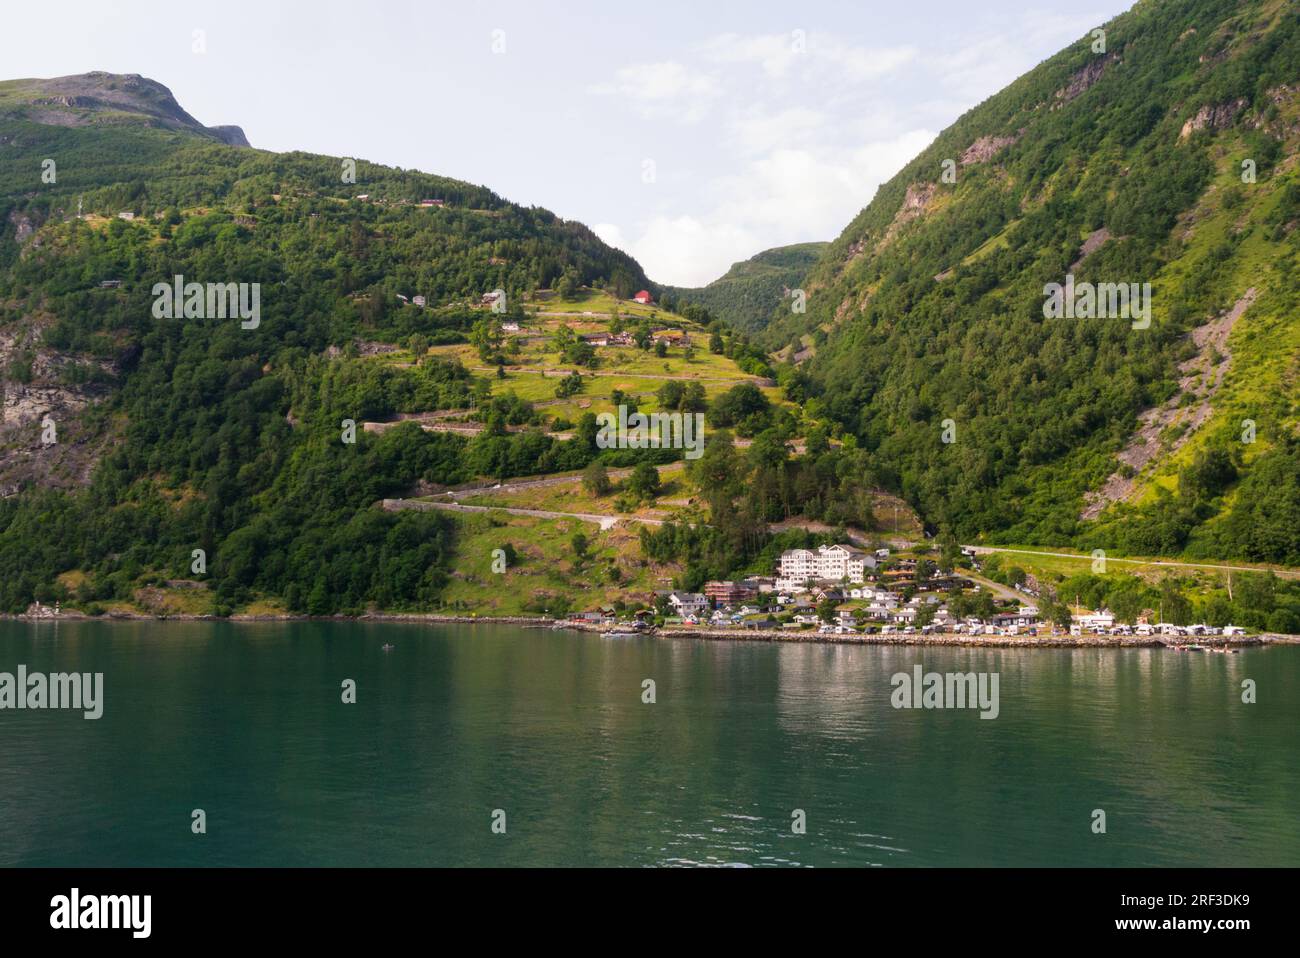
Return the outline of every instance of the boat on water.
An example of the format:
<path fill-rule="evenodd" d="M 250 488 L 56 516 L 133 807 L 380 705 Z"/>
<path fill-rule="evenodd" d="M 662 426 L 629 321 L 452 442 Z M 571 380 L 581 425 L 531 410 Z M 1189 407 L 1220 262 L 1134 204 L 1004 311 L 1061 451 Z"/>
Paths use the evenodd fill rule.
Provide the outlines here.
<path fill-rule="evenodd" d="M 386 642 L 382 647 L 382 650 L 386 652 L 391 651 L 395 648 L 395 646 Z"/>
<path fill-rule="evenodd" d="M 643 633 L 632 630 L 612 630 L 604 633 L 605 637 L 610 638 L 632 638 L 637 637 Z"/>

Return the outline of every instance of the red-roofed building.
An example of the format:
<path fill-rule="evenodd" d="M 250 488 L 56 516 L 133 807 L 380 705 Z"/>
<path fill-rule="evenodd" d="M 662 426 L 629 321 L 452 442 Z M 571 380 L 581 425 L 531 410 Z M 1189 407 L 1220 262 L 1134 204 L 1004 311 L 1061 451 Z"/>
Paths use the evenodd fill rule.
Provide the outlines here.
<path fill-rule="evenodd" d="M 651 294 L 645 290 L 637 292 L 633 298 L 637 302 L 643 304 L 651 304 L 653 301 Z"/>

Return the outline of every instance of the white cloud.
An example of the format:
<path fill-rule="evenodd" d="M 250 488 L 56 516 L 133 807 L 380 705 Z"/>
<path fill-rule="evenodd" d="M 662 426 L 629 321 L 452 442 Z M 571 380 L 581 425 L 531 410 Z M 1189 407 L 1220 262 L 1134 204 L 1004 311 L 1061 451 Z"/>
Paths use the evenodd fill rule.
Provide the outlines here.
<path fill-rule="evenodd" d="M 859 82 L 883 76 L 895 71 L 916 57 L 916 49 L 910 46 L 874 48 L 853 45 L 829 34 L 793 30 L 788 34 L 746 35 L 730 33 L 717 36 L 703 44 L 700 49 L 705 58 L 718 63 L 757 64 L 769 78 L 784 78 L 796 69 L 838 74 L 844 80 Z"/>
<path fill-rule="evenodd" d="M 726 130 L 735 148 L 746 155 L 766 152 L 779 148 L 787 148 L 803 146 L 820 138 L 835 120 L 825 112 L 800 106 L 791 107 L 772 112 L 760 103 L 736 110 L 727 120 Z"/>
<path fill-rule="evenodd" d="M 628 65 L 617 70 L 611 81 L 591 88 L 597 94 L 619 97 L 644 115 L 658 118 L 666 168 L 709 172 L 661 181 L 643 218 L 634 222 L 604 223 L 594 228 L 599 236 L 635 256 L 653 279 L 678 285 L 702 285 L 721 275 L 732 263 L 765 248 L 798 241 L 834 238 L 880 184 L 934 137 L 932 133 L 899 119 L 886 97 L 871 97 L 875 84 L 917 58 L 913 47 L 859 47 L 829 34 L 794 31 L 788 34 L 722 34 L 699 45 L 687 59 Z M 669 132 L 671 120 L 694 123 L 712 112 L 715 122 L 694 126 L 689 139 L 674 138 Z M 685 156 L 672 151 L 683 142 Z"/>
<path fill-rule="evenodd" d="M 673 217 L 658 214 L 640 227 L 636 240 L 626 249 L 642 264 L 650 278 L 675 285 L 692 286 L 703 285 L 722 275 L 733 262 L 747 258 L 758 251 L 761 239 L 738 223 L 711 216 L 706 220 L 687 215 Z"/>
<path fill-rule="evenodd" d="M 874 194 L 874 190 L 932 141 L 935 134 L 927 130 L 910 130 L 896 137 L 841 150 L 776 149 L 754 160 L 737 173 L 716 178 L 708 184 L 707 195 L 713 199 L 707 209 L 697 215 L 656 214 L 628 231 L 609 223 L 593 228 L 602 239 L 631 253 L 654 280 L 675 285 L 700 286 L 718 278 L 733 263 L 766 248 L 817 239 L 833 239 Z"/>
<path fill-rule="evenodd" d="M 733 263 L 766 248 L 817 239 L 834 239 L 885 182 L 932 142 L 938 130 L 1033 66 L 1039 53 L 1084 35 L 1102 17 L 1082 14 L 1026 15 L 1012 25 L 989 15 L 979 29 L 966 29 L 958 43 L 920 42 L 870 47 L 824 32 L 716 35 L 674 61 L 625 66 L 596 91 L 621 97 L 643 112 L 652 111 L 662 120 L 655 128 L 662 167 L 681 174 L 660 180 L 641 216 L 596 227 L 598 235 L 636 257 L 653 280 L 692 287 L 715 280 Z M 671 121 L 695 122 L 707 114 L 711 122 L 692 126 L 688 135 L 676 136 Z"/>
<path fill-rule="evenodd" d="M 604 242 L 610 246 L 628 252 L 627 242 L 621 229 L 617 224 L 601 222 L 591 225 L 592 231 Z"/>
<path fill-rule="evenodd" d="M 874 193 L 876 189 L 934 139 L 933 132 L 914 129 L 891 139 L 872 142 L 845 150 L 776 150 L 750 165 L 742 174 L 725 179 L 719 214 L 779 229 L 804 238 L 834 238 Z"/>
<path fill-rule="evenodd" d="M 932 51 L 920 61 L 936 87 L 943 86 L 962 99 L 968 108 L 1000 90 L 1040 62 L 1032 51 L 1044 49 L 1056 50 L 1070 42 L 1080 40 L 1088 31 L 1108 18 L 1105 14 L 1094 12 L 1067 14 L 1026 12 L 1016 25 L 1014 33 L 1000 26 L 992 26 L 967 37 L 961 46 L 953 49 Z"/>
<path fill-rule="evenodd" d="M 786 75 L 797 59 L 807 55 L 807 42 L 800 32 L 793 32 L 789 35 L 742 35 L 730 33 L 715 37 L 703 44 L 700 49 L 707 59 L 720 63 L 741 63 L 758 64 L 769 77 L 781 77 Z"/>
<path fill-rule="evenodd" d="M 703 117 L 710 103 L 723 94 L 723 88 L 717 76 L 686 66 L 678 61 L 669 61 L 628 65 L 617 70 L 613 81 L 592 86 L 589 91 L 601 95 L 614 95 L 622 97 L 634 104 L 646 117 L 676 116 L 691 123 Z"/>

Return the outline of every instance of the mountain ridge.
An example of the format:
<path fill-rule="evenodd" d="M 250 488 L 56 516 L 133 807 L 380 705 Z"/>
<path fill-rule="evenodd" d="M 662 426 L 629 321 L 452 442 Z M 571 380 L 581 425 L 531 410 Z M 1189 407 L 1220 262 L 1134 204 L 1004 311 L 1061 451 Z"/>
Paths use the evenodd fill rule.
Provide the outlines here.
<path fill-rule="evenodd" d="M 127 123 L 142 120 L 166 129 L 183 130 L 213 137 L 229 146 L 251 146 L 241 127 L 231 125 L 206 127 L 182 108 L 169 88 L 157 81 L 135 74 L 115 74 L 103 71 L 50 78 L 28 78 L 0 81 L 0 116 L 20 117 L 47 125 L 83 126 L 98 123 Z"/>

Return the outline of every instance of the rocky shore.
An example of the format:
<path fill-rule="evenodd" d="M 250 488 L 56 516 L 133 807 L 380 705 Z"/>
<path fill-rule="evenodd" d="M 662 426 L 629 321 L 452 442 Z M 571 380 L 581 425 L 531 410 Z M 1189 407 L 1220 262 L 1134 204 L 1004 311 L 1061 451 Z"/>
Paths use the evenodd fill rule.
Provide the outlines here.
<path fill-rule="evenodd" d="M 1013 648 L 1149 648 L 1198 643 L 1219 646 L 1245 647 L 1269 644 L 1273 641 L 1300 641 L 1300 637 L 1247 636 L 1224 639 L 1220 637 L 1207 638 L 1203 643 L 1193 638 L 1153 636 L 1046 635 L 1042 636 L 976 635 L 954 633 L 918 634 L 825 634 L 814 632 L 790 632 L 723 630 L 674 630 L 660 630 L 658 636 L 723 640 L 862 645 L 951 646 Z"/>
<path fill-rule="evenodd" d="M 974 635 L 955 633 L 913 634 L 835 634 L 810 631 L 789 631 L 681 628 L 661 628 L 654 633 L 655 638 L 687 638 L 713 640 L 780 642 L 812 644 L 942 646 L 1013 648 L 1150 648 L 1197 644 L 1205 646 L 1242 648 L 1274 644 L 1300 644 L 1300 636 L 1267 633 L 1226 638 L 1219 636 L 1201 638 L 1158 636 L 1045 635 L 1041 636 Z M 592 632 L 610 632 L 610 628 L 565 624 L 564 628 Z"/>

